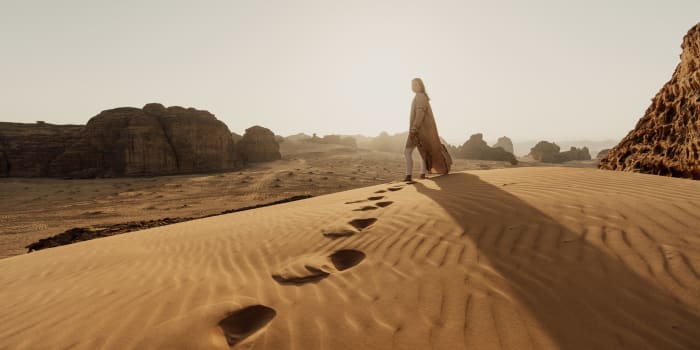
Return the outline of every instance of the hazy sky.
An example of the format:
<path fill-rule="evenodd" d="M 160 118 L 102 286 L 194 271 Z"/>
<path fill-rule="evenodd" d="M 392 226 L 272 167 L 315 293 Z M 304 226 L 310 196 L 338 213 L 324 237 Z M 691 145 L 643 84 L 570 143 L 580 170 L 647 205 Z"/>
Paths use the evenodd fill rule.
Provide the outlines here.
<path fill-rule="evenodd" d="M 424 78 L 441 135 L 451 142 L 463 142 L 471 133 L 483 132 L 488 140 L 505 134 L 515 139 L 618 139 L 625 135 L 647 108 L 652 97 L 670 77 L 679 60 L 681 37 L 700 20 L 700 0 L 474 1 L 230 1 L 62 1 L 0 0 L 0 121 L 68 123 L 83 123 L 103 110 L 121 106 L 140 106 L 151 102 L 207 109 L 238 133 L 257 123 L 283 135 L 303 132 L 377 135 L 382 129 L 392 133 L 406 131 L 412 95 L 410 82 L 413 77 Z"/>

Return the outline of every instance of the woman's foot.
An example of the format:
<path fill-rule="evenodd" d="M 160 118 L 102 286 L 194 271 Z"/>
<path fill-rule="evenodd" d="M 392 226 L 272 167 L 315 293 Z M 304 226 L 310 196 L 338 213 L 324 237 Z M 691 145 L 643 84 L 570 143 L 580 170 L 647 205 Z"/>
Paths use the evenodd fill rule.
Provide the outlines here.
<path fill-rule="evenodd" d="M 410 175 L 406 175 L 406 176 L 403 181 L 406 182 L 411 182 L 412 180 L 412 176 Z"/>
<path fill-rule="evenodd" d="M 426 179 L 427 177 L 427 175 L 425 174 L 421 174 L 420 177 L 420 179 Z"/>

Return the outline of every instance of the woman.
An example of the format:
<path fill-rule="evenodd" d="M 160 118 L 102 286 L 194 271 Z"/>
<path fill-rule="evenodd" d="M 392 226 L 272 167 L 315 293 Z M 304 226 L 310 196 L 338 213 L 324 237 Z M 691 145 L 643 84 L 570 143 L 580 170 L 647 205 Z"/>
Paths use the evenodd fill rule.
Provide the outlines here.
<path fill-rule="evenodd" d="M 441 174 L 447 174 L 452 162 L 451 158 L 442 144 L 438 135 L 436 125 L 424 84 L 420 78 L 414 78 L 412 81 L 412 89 L 416 94 L 412 103 L 410 116 L 409 135 L 405 144 L 406 177 L 404 181 L 412 181 L 413 162 L 412 157 L 413 150 L 417 147 L 422 158 L 420 174 L 420 179 L 425 179 L 428 171 Z"/>

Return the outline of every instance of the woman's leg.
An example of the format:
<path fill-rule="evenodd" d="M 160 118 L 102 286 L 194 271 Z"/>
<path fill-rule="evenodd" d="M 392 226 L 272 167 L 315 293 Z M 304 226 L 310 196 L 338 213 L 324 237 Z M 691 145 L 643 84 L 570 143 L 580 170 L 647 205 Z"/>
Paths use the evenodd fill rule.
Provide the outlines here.
<path fill-rule="evenodd" d="M 406 175 L 408 176 L 412 175 L 413 165 L 413 161 L 412 156 L 413 150 L 412 146 L 411 148 L 407 147 L 405 150 L 404 154 L 406 163 Z"/>
<path fill-rule="evenodd" d="M 427 174 L 425 158 L 424 160 L 421 155 L 421 162 L 420 173 L 421 175 L 425 175 Z"/>

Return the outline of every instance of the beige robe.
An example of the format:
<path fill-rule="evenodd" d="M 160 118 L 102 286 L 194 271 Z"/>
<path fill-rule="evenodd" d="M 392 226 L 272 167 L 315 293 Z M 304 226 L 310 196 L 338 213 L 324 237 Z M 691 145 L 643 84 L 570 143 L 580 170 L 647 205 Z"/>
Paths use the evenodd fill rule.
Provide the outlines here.
<path fill-rule="evenodd" d="M 447 174 L 453 161 L 440 141 L 435 120 L 432 111 L 427 95 L 423 93 L 416 93 L 411 107 L 410 118 L 410 128 L 414 128 L 418 130 L 416 134 L 409 133 L 406 143 L 406 148 L 417 147 L 421 156 L 426 163 L 426 168 L 429 172 L 443 174 Z"/>

